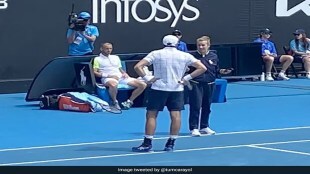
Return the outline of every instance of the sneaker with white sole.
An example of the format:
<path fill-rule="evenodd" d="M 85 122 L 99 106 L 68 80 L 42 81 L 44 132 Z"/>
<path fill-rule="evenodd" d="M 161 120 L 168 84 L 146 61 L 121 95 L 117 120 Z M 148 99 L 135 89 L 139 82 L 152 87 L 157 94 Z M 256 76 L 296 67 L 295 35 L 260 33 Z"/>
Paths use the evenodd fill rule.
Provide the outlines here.
<path fill-rule="evenodd" d="M 152 139 L 147 138 L 145 137 L 142 144 L 140 146 L 136 147 L 132 147 L 132 151 L 135 152 L 153 152 L 152 147 Z"/>
<path fill-rule="evenodd" d="M 273 77 L 271 75 L 267 75 L 265 80 L 268 81 L 274 81 Z"/>
<path fill-rule="evenodd" d="M 115 108 L 117 108 L 115 109 L 121 110 L 121 106 L 120 108 L 118 101 L 114 101 L 116 102 L 112 102 L 114 103 L 110 106 Z"/>
<path fill-rule="evenodd" d="M 127 101 L 121 103 L 123 107 L 123 109 L 127 110 L 131 108 L 133 104 L 133 102 L 128 99 Z"/>
<path fill-rule="evenodd" d="M 283 73 L 279 73 L 278 78 L 284 80 L 290 80 L 290 78 L 289 78 Z"/>
<path fill-rule="evenodd" d="M 191 131 L 191 135 L 194 136 L 201 136 L 201 134 L 198 129 L 194 129 L 192 130 Z"/>
<path fill-rule="evenodd" d="M 200 130 L 200 133 L 203 134 L 214 135 L 216 132 L 208 127 L 206 128 L 204 128 Z"/>
<path fill-rule="evenodd" d="M 132 151 L 135 152 L 152 152 L 153 150 L 152 151 L 152 146 L 153 145 L 149 144 L 142 143 L 140 146 L 136 147 L 132 147 Z"/>
<path fill-rule="evenodd" d="M 306 76 L 307 79 L 310 79 L 310 73 L 307 73 Z"/>

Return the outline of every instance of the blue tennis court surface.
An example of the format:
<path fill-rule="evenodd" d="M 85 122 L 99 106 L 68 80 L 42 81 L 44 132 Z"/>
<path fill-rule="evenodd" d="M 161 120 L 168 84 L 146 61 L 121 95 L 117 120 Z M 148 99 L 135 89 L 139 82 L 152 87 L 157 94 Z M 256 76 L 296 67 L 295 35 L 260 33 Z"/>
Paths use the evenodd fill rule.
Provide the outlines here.
<path fill-rule="evenodd" d="M 159 114 L 153 153 L 131 153 L 131 147 L 140 145 L 144 134 L 145 108 L 133 108 L 120 115 L 108 113 L 82 113 L 47 110 L 40 110 L 36 102 L 32 103 L 24 102 L 25 94 L 6 94 L 0 95 L 0 140 L 0 166 L 131 166 L 310 166 L 310 116 L 309 112 L 310 90 L 310 80 L 304 79 L 293 79 L 289 81 L 261 82 L 245 82 L 229 83 L 227 90 L 227 103 L 214 103 L 212 107 L 211 124 L 212 129 L 216 130 L 217 134 L 213 136 L 190 137 L 188 127 L 188 105 L 182 113 L 182 124 L 180 137 L 176 142 L 175 151 L 170 153 L 162 151 L 168 135 L 170 122 L 167 110 Z"/>

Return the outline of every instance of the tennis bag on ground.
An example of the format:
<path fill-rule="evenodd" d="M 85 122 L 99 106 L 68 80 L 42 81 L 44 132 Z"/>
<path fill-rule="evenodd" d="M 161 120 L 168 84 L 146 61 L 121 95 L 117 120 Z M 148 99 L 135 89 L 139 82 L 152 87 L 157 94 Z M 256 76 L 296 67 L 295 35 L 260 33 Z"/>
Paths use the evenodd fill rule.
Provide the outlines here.
<path fill-rule="evenodd" d="M 84 92 L 80 93 L 81 92 L 69 92 L 59 95 L 58 106 L 60 111 L 61 110 L 65 110 L 81 112 L 96 112 L 103 111 L 102 105 L 103 106 L 109 106 L 108 103 L 96 97 Z"/>
<path fill-rule="evenodd" d="M 58 101 L 59 110 L 67 110 L 81 112 L 90 112 L 91 110 L 90 105 L 87 103 L 74 97 L 75 96 L 70 96 L 66 93 L 59 96 L 59 103 Z"/>

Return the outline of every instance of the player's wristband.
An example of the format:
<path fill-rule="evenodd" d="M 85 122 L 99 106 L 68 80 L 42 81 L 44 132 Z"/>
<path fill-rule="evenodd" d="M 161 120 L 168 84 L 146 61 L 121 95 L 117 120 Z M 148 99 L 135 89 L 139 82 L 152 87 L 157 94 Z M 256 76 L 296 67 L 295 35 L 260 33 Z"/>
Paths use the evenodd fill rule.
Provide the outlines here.
<path fill-rule="evenodd" d="M 189 74 L 183 77 L 183 79 L 187 81 L 191 80 L 192 79 L 193 79 L 191 75 Z"/>

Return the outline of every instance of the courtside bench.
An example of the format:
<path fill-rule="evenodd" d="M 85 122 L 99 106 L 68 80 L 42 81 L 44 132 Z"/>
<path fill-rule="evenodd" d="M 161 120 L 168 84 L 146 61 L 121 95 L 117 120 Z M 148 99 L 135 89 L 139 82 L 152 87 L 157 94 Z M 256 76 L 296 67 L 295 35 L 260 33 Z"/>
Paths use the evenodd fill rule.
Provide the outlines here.
<path fill-rule="evenodd" d="M 226 102 L 226 96 L 227 80 L 225 79 L 216 79 L 215 83 L 216 85 L 216 89 L 215 89 L 212 102 L 215 103 L 221 103 Z M 118 85 L 118 93 L 117 98 L 119 102 L 122 102 L 128 99 L 132 92 L 134 88 L 130 86 L 126 85 Z M 108 92 L 105 87 L 99 84 L 96 84 L 96 90 L 98 97 L 111 104 L 111 99 Z M 134 107 L 144 107 L 145 105 L 146 98 L 146 94 L 145 94 L 148 89 L 146 89 L 134 102 L 133 108 Z"/>

